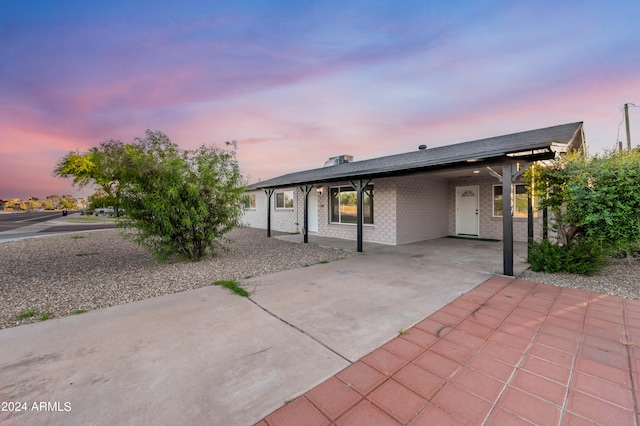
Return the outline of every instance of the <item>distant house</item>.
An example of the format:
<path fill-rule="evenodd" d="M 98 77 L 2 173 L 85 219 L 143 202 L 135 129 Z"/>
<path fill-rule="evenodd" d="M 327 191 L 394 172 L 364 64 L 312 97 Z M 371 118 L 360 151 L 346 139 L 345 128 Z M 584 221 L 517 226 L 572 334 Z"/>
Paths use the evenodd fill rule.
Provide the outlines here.
<path fill-rule="evenodd" d="M 394 245 L 403 244 L 447 236 L 500 239 L 504 241 L 505 275 L 512 275 L 513 241 L 527 241 L 541 226 L 534 200 L 529 200 L 521 175 L 534 162 L 552 159 L 566 151 L 582 147 L 585 143 L 582 121 L 557 126 L 432 148 L 422 145 L 416 151 L 356 162 L 348 155 L 330 158 L 323 167 L 288 174 L 249 185 L 244 221 L 248 226 L 273 230 L 288 232 L 302 232 L 306 243 L 307 233 L 354 240 L 358 251 L 362 251 L 362 241 Z"/>

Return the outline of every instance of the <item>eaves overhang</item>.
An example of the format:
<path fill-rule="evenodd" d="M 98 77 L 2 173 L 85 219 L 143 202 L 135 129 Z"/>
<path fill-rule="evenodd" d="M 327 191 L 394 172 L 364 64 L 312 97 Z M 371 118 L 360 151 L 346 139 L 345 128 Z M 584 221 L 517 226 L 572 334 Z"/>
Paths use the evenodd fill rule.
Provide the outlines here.
<path fill-rule="evenodd" d="M 505 163 L 522 163 L 553 159 L 556 153 L 547 145 L 528 150 L 512 152 L 494 153 L 484 155 L 480 154 L 471 158 L 464 157 L 452 158 L 445 162 L 430 164 L 417 164 L 406 167 L 399 166 L 393 167 L 373 168 L 365 171 L 328 174 L 322 177 L 314 178 L 304 178 L 287 180 L 286 182 L 269 184 L 269 181 L 259 182 L 249 185 L 248 190 L 275 189 L 301 185 L 313 185 L 352 180 L 384 178 L 431 172 L 435 173 L 467 168 L 472 165 L 478 167 L 489 165 L 497 165 Z"/>
<path fill-rule="evenodd" d="M 398 176 L 422 173 L 446 171 L 486 165 L 499 165 L 504 163 L 533 162 L 553 159 L 557 154 L 569 148 L 579 140 L 583 141 L 582 123 L 578 122 L 548 128 L 440 147 L 350 163 L 292 173 L 249 185 L 248 190 L 275 189 L 303 185 L 314 185 L 333 182 Z"/>

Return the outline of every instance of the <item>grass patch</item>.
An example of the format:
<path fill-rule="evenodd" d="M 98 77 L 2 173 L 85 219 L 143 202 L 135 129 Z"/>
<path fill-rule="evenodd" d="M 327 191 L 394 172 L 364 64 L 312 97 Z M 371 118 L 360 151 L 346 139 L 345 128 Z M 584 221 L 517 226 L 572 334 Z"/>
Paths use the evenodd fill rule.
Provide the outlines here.
<path fill-rule="evenodd" d="M 216 285 L 225 287 L 234 293 L 240 296 L 244 297 L 248 297 L 249 293 L 241 287 L 233 280 L 218 280 L 213 283 L 213 285 Z"/>
<path fill-rule="evenodd" d="M 38 315 L 38 314 L 35 310 L 31 309 L 24 311 L 16 316 L 17 319 L 22 320 L 30 318 L 32 318 Z M 43 321 L 47 320 L 53 316 L 55 314 L 52 312 L 46 312 L 41 314 L 40 314 L 38 318 L 39 321 Z"/>
<path fill-rule="evenodd" d="M 19 319 L 24 319 L 32 317 L 36 315 L 37 315 L 36 311 L 29 309 L 31 310 L 27 310 L 21 313 L 16 316 Z"/>
<path fill-rule="evenodd" d="M 319 264 L 327 264 L 330 262 L 327 260 L 322 260 L 317 263 Z"/>
<path fill-rule="evenodd" d="M 74 217 L 76 218 L 72 218 L 66 219 L 67 222 L 74 223 L 95 223 L 114 222 L 114 224 L 117 220 L 116 218 L 102 217 Z"/>
<path fill-rule="evenodd" d="M 72 314 L 77 315 L 82 314 L 87 312 L 87 310 L 81 309 L 76 309 L 72 311 Z"/>
<path fill-rule="evenodd" d="M 85 238 L 85 235 L 72 235 L 71 238 L 74 239 L 80 239 Z"/>
<path fill-rule="evenodd" d="M 497 239 L 481 238 L 472 237 L 456 236 L 447 236 L 447 238 L 457 239 L 470 240 L 478 241 L 491 242 L 499 242 L 502 241 Z"/>
<path fill-rule="evenodd" d="M 40 320 L 38 321 L 43 321 L 47 320 L 53 316 L 53 312 L 44 312 L 46 313 L 42 313 L 38 319 Z"/>
<path fill-rule="evenodd" d="M 85 253 L 79 252 L 81 253 L 77 253 L 76 256 L 86 256 L 97 255 L 100 253 L 96 252 L 89 253 Z"/>

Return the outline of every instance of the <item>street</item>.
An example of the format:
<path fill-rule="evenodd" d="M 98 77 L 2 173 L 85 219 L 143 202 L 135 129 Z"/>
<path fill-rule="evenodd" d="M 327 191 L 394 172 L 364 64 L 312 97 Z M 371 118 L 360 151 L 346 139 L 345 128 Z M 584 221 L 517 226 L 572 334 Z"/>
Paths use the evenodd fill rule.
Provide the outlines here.
<path fill-rule="evenodd" d="M 44 212 L 22 212 L 4 213 L 0 214 L 0 232 L 14 229 L 34 224 L 35 223 L 43 222 L 57 218 L 62 218 L 62 211 L 46 211 Z"/>
<path fill-rule="evenodd" d="M 0 242 L 20 239 L 28 237 L 74 232 L 102 229 L 109 229 L 115 227 L 115 223 L 111 222 L 85 223 L 65 223 L 69 216 L 64 217 L 61 211 L 56 211 L 52 212 L 27 212 L 5 213 L 0 213 Z M 68 214 L 80 217 L 78 214 L 70 213 Z"/>

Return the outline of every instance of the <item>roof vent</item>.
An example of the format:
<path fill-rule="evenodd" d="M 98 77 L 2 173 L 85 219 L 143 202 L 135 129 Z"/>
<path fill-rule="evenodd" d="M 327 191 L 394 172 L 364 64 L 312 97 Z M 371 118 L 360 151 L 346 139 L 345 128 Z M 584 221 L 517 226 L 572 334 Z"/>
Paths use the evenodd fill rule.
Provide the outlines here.
<path fill-rule="evenodd" d="M 423 145 L 419 145 L 418 149 L 421 150 L 425 150 L 427 149 L 427 145 L 421 144 Z"/>
<path fill-rule="evenodd" d="M 339 155 L 341 156 L 331 157 L 324 163 L 323 167 L 327 167 L 346 163 L 350 163 L 353 162 L 353 156 L 349 155 Z"/>

